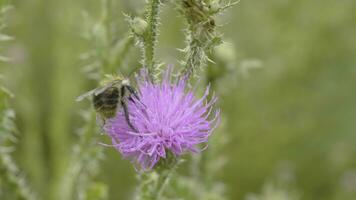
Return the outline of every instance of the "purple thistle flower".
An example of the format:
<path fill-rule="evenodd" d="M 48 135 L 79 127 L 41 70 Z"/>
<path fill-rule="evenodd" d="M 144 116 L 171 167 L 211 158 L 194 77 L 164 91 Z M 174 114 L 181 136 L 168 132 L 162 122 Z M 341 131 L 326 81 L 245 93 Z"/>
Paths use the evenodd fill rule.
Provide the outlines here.
<path fill-rule="evenodd" d="M 209 93 L 209 88 L 208 86 L 202 98 L 198 99 L 194 97 L 194 91 L 187 90 L 186 79 L 180 79 L 173 84 L 169 77 L 172 69 L 168 69 L 165 73 L 163 81 L 158 84 L 153 84 L 149 79 L 146 72 L 143 70 L 137 79 L 139 100 L 134 98 L 128 103 L 130 120 L 133 125 L 137 130 L 136 132 L 130 128 L 126 121 L 122 111 L 118 112 L 116 116 L 106 122 L 104 129 L 111 138 L 114 147 L 122 154 L 124 158 L 128 158 L 133 162 L 140 165 L 143 170 L 151 169 L 161 158 L 165 159 L 168 151 L 172 152 L 176 157 L 186 152 L 199 152 L 205 148 L 198 147 L 207 142 L 208 138 L 219 122 L 219 111 L 217 111 L 211 116 L 212 109 L 217 97 L 213 97 L 208 103 L 206 99 Z"/>

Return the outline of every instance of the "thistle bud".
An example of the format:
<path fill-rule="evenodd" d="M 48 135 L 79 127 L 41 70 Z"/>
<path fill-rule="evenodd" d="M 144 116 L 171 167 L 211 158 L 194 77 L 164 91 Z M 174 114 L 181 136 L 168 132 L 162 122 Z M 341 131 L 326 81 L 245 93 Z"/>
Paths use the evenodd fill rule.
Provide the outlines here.
<path fill-rule="evenodd" d="M 136 17 L 132 20 L 131 25 L 132 29 L 135 34 L 142 35 L 146 32 L 148 25 L 148 23 L 144 20 L 142 18 Z"/>

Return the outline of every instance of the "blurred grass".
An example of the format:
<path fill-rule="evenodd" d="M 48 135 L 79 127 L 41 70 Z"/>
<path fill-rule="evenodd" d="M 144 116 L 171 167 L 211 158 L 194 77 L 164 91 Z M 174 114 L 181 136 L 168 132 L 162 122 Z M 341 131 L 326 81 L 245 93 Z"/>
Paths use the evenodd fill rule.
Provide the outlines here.
<path fill-rule="evenodd" d="M 295 167 L 295 185 L 302 194 L 302 199 L 311 200 L 322 200 L 347 198 L 347 192 L 340 182 L 346 171 L 356 170 L 356 128 L 355 124 L 356 114 L 356 25 L 356 2 L 352 0 L 298 0 L 271 0 L 267 1 L 245 0 L 226 13 L 219 21 L 228 24 L 223 27 L 224 36 L 235 45 L 239 62 L 253 58 L 262 61 L 263 68 L 252 71 L 248 78 L 240 78 L 237 85 L 233 86 L 230 92 L 220 97 L 223 112 L 227 113 L 228 129 L 231 140 L 225 151 L 230 159 L 221 178 L 227 182 L 229 189 L 228 194 L 231 199 L 244 199 L 247 193 L 255 193 L 261 191 L 261 187 L 272 177 L 280 164 L 287 161 Z M 12 103 L 18 113 L 17 122 L 21 135 L 16 154 L 16 158 L 39 192 L 45 194 L 56 177 L 60 174 L 69 158 L 72 144 L 79 142 L 75 130 L 81 126 L 81 120 L 78 114 L 81 105 L 74 102 L 75 97 L 91 86 L 81 71 L 78 56 L 89 46 L 80 36 L 82 29 L 81 11 L 87 10 L 91 16 L 99 16 L 99 1 L 91 0 L 62 1 L 48 0 L 13 0 L 15 8 L 9 16 L 9 33 L 16 37 L 16 41 L 6 47 L 8 55 L 13 56 L 13 63 L 4 70 L 6 81 L 16 97 Z M 113 149 L 105 149 L 107 156 L 102 165 L 102 174 L 98 177 L 110 185 L 110 195 L 112 199 L 124 199 L 133 193 L 135 171 L 128 161 L 124 161 Z M 174 49 L 183 47 L 183 24 L 171 7 L 166 6 L 163 13 L 162 29 L 159 41 L 159 58 L 167 63 L 174 63 L 179 53 Z M 127 27 L 120 13 L 124 11 L 140 13 L 140 3 L 121 0 L 115 9 L 118 14 L 120 33 L 126 32 Z M 127 65 L 138 65 L 137 61 L 133 59 Z"/>

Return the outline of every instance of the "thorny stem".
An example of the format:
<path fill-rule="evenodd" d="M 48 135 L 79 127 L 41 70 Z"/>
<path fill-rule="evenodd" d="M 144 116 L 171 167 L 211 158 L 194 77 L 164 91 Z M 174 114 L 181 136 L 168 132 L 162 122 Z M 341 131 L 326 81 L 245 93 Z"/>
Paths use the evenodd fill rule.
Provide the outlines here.
<path fill-rule="evenodd" d="M 143 200 L 151 200 L 160 199 L 160 197 L 161 197 L 165 187 L 168 183 L 171 176 L 173 172 L 173 169 L 168 169 L 164 171 L 159 172 L 161 173 L 155 172 L 151 172 L 150 174 L 142 176 L 144 183 L 146 178 L 147 179 L 153 179 L 146 182 L 146 184 L 143 184 L 142 190 L 142 197 L 138 199 Z M 150 189 L 147 187 L 152 187 L 152 186 L 154 187 Z M 153 176 L 154 177 L 149 177 L 149 176 Z"/>
<path fill-rule="evenodd" d="M 150 75 L 153 80 L 157 79 L 157 68 L 155 68 L 155 47 L 157 42 L 158 28 L 158 21 L 159 17 L 160 5 L 161 4 L 160 0 L 149 0 L 147 11 L 146 19 L 148 24 L 148 29 L 145 37 L 144 44 L 144 67 L 147 67 L 148 70 Z"/>
<path fill-rule="evenodd" d="M 11 156 L 5 153 L 0 153 L 0 174 L 2 178 L 0 182 L 0 184 L 4 184 L 8 185 L 11 189 L 11 191 L 14 191 L 17 198 L 17 199 L 24 200 L 34 200 L 35 198 L 31 192 L 27 185 L 27 183 L 23 177 L 22 178 L 19 170 L 15 164 Z"/>
<path fill-rule="evenodd" d="M 139 176 L 140 184 L 138 194 L 136 200 L 154 200 L 161 199 L 163 193 L 171 178 L 180 162 L 173 154 L 169 153 L 166 159 L 160 161 L 152 172 L 144 172 Z"/>

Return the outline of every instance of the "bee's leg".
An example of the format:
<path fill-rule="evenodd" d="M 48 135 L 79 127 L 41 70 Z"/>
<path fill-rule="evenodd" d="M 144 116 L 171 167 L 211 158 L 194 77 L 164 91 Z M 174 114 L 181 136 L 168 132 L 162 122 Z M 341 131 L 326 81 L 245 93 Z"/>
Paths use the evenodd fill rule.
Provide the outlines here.
<path fill-rule="evenodd" d="M 129 92 L 131 96 L 131 94 L 134 95 L 137 100 L 139 100 L 140 99 L 138 95 L 136 90 L 132 87 L 128 85 L 125 86 L 125 87 Z"/>
<path fill-rule="evenodd" d="M 130 127 L 131 128 L 136 132 L 138 132 L 137 130 L 132 124 L 130 120 L 128 109 L 127 104 L 122 100 L 121 99 L 120 103 L 123 109 L 125 118 L 127 123 Z"/>
<path fill-rule="evenodd" d="M 138 132 L 137 130 L 132 124 L 130 120 L 128 109 L 127 105 L 124 99 L 125 99 L 126 91 L 127 87 L 123 87 L 121 90 L 121 98 L 120 103 L 123 109 L 125 118 L 129 126 L 136 132 Z"/>
<path fill-rule="evenodd" d="M 136 90 L 132 87 L 128 85 L 124 86 L 124 88 L 126 88 L 129 92 L 130 94 L 128 98 L 132 103 L 133 101 L 133 100 L 131 96 L 131 95 L 135 95 L 134 96 L 137 100 L 142 106 L 146 107 L 145 105 L 140 99 Z"/>

